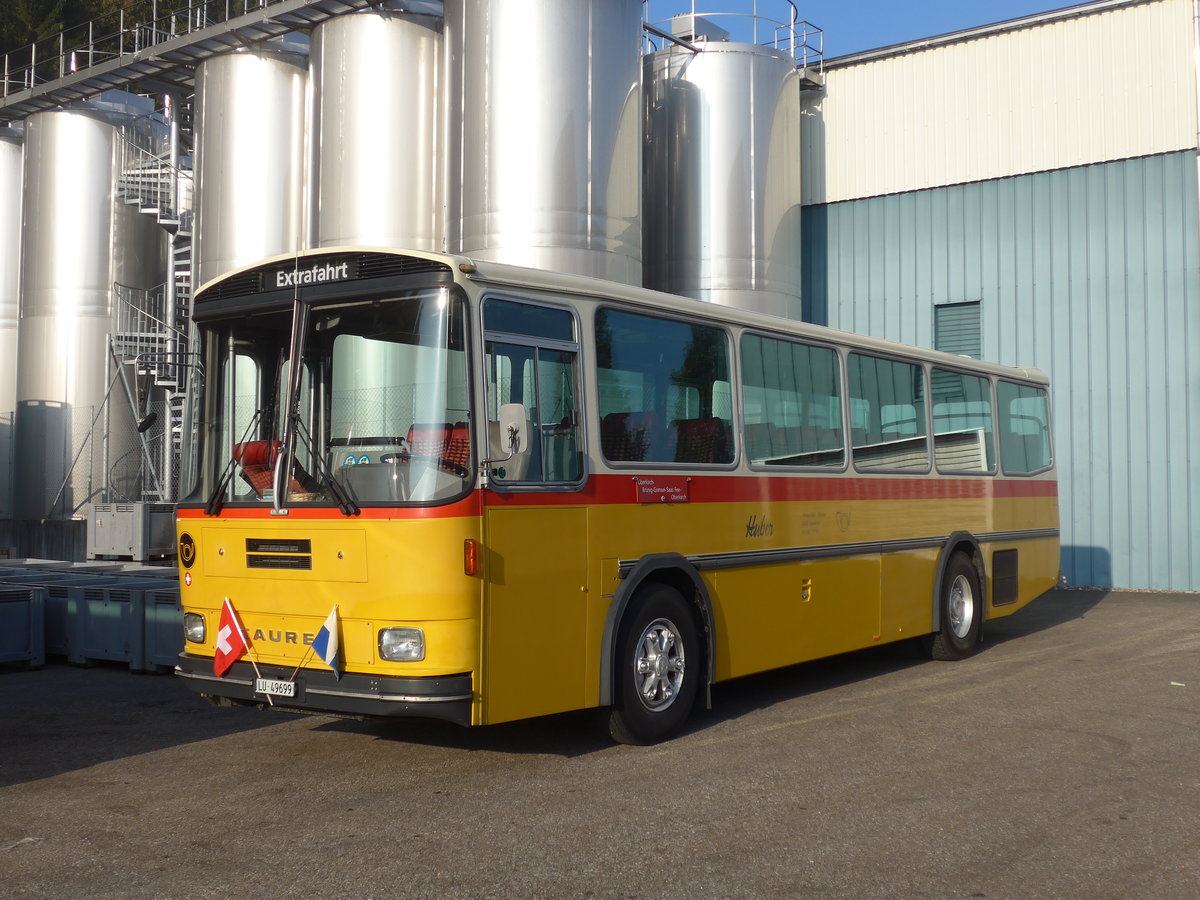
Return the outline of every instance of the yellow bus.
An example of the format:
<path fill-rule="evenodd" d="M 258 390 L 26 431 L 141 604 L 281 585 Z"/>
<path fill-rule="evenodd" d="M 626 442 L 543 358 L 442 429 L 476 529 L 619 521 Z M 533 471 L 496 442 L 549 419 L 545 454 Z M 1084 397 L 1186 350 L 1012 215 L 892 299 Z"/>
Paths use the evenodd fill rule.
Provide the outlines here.
<path fill-rule="evenodd" d="M 176 672 L 211 701 L 360 717 L 427 717 L 477 726 L 594 707 L 606 708 L 614 739 L 645 744 L 675 735 L 714 682 L 885 643 L 913 639 L 934 659 L 961 659 L 976 650 L 986 621 L 1010 615 L 1056 583 L 1059 560 L 1057 499 L 1048 380 L 1035 370 L 1006 367 L 601 281 L 435 254 L 340 248 L 274 258 L 210 282 L 194 298 L 197 352 L 178 527 L 186 642 Z"/>

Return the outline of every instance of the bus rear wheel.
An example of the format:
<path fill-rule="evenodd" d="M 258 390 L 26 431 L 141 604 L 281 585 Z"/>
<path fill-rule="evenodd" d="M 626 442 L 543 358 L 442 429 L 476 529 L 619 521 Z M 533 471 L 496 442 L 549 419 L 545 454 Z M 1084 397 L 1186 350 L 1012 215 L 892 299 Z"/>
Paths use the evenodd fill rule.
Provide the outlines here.
<path fill-rule="evenodd" d="M 938 660 L 960 660 L 974 654 L 980 639 L 984 609 L 983 594 L 978 573 L 970 558 L 962 553 L 956 553 L 949 561 L 944 573 L 939 598 L 941 631 L 922 639 L 922 648 L 930 658 Z"/>
<path fill-rule="evenodd" d="M 691 608 L 677 590 L 663 584 L 648 584 L 638 590 L 622 623 L 616 649 L 616 678 L 614 704 L 609 717 L 609 730 L 613 739 L 621 743 L 644 745 L 666 740 L 681 730 L 695 703 L 699 679 L 703 676 L 697 627 Z"/>

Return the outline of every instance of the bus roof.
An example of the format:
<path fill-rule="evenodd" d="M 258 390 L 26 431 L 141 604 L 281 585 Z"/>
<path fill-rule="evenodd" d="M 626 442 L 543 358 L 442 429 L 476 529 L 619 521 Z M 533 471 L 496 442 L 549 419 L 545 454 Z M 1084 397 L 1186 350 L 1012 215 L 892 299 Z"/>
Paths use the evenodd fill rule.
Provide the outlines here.
<path fill-rule="evenodd" d="M 903 356 L 998 376 L 1048 384 L 1049 378 L 1037 368 L 1008 366 L 785 318 L 711 303 L 607 280 L 483 260 L 455 254 L 353 245 L 325 247 L 270 257 L 230 271 L 202 285 L 196 294 L 202 293 L 223 281 L 259 267 L 277 265 L 290 259 L 297 260 L 347 253 L 370 253 L 412 257 L 442 262 L 450 266 L 457 281 L 524 289 L 597 301 L 614 300 L 646 309 L 839 344 L 854 348 Z"/>

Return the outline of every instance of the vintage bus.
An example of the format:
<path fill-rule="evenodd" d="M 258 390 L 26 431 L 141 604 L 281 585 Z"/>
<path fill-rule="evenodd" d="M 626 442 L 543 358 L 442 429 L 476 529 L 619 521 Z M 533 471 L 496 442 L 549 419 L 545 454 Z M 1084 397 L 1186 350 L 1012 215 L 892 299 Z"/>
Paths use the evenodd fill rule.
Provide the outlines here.
<path fill-rule="evenodd" d="M 986 621 L 1010 615 L 1056 583 L 1060 553 L 1048 379 L 1034 370 L 1005 367 L 602 281 L 440 255 L 345 248 L 274 258 L 210 282 L 194 297 L 197 365 L 177 526 L 187 641 L 176 672 L 212 701 L 361 717 L 429 717 L 476 726 L 599 706 L 616 740 L 647 744 L 674 735 L 718 681 L 889 642 L 913 639 L 934 659 L 961 659 L 976 650 Z"/>

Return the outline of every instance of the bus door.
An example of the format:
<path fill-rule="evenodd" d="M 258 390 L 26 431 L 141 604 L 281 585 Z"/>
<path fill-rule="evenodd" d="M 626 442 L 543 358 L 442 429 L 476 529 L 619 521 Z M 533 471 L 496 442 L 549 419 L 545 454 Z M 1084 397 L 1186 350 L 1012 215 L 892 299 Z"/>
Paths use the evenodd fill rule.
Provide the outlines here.
<path fill-rule="evenodd" d="M 492 298 L 484 303 L 489 486 L 484 495 L 485 572 L 483 697 L 485 722 L 493 723 L 581 708 L 585 701 L 587 545 L 587 511 L 578 494 L 585 478 L 580 432 L 578 349 L 574 316 L 567 310 Z M 501 409 L 524 418 L 521 444 L 512 448 L 500 425 Z"/>

